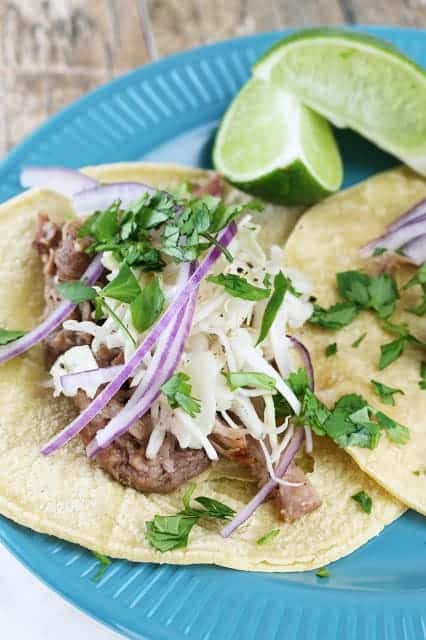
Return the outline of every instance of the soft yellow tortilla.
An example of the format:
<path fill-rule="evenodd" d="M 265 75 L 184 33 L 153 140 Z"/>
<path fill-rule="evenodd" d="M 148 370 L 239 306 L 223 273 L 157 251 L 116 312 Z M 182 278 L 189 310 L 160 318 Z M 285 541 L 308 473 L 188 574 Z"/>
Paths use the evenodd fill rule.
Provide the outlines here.
<path fill-rule="evenodd" d="M 360 467 L 390 492 L 409 506 L 426 515 L 426 391 L 419 390 L 420 362 L 426 359 L 425 351 L 408 346 L 402 356 L 385 370 L 379 371 L 380 346 L 396 338 L 380 328 L 376 317 L 371 312 L 361 312 L 357 319 L 347 327 L 337 332 L 307 325 L 299 334 L 313 356 L 318 395 L 330 406 L 343 394 L 355 392 L 365 397 L 367 401 L 410 429 L 411 439 L 406 445 L 393 444 L 383 433 L 378 448 L 371 450 L 354 447 L 348 450 Z M 426 181 L 406 168 L 400 168 L 376 176 L 315 206 L 299 221 L 286 246 L 286 263 L 303 270 L 312 279 L 314 295 L 318 298 L 318 303 L 326 307 L 337 301 L 336 272 L 354 269 L 371 269 L 373 261 L 360 259 L 359 249 L 370 240 L 383 233 L 388 223 L 426 195 Z M 420 302 L 420 286 L 401 293 L 397 311 L 392 318 L 393 322 L 408 322 L 412 332 L 421 340 L 426 340 L 426 319 L 401 311 Z M 395 395 L 396 406 L 383 405 L 370 384 L 372 378 L 389 386 L 402 389 L 405 395 Z M 398 284 L 402 285 L 416 272 L 414 267 L 406 266 L 397 271 Z M 325 359 L 324 350 L 328 343 L 337 341 L 338 355 Z M 364 332 L 368 334 L 358 348 L 352 348 L 351 344 Z"/>
<path fill-rule="evenodd" d="M 55 399 L 43 385 L 48 376 L 44 366 L 42 347 L 38 347 L 21 357 L 0 367 L 0 513 L 37 531 L 54 535 L 108 555 L 136 561 L 183 564 L 210 563 L 247 570 L 278 571 L 297 571 L 319 567 L 347 554 L 369 540 L 403 512 L 404 507 L 361 472 L 346 453 L 324 440 L 316 442 L 314 471 L 308 475 L 324 501 L 320 509 L 294 524 L 284 524 L 277 520 L 273 505 L 265 503 L 248 522 L 226 541 L 219 536 L 219 524 L 215 523 L 193 529 L 187 549 L 161 554 L 150 547 L 145 538 L 145 522 L 157 514 L 168 515 L 180 509 L 183 490 L 168 496 L 140 494 L 117 483 L 88 460 L 78 438 L 65 448 L 47 458 L 39 453 L 40 447 L 74 415 L 72 404 L 66 399 Z M 47 191 L 32 191 L 0 206 L 0 326 L 26 329 L 32 326 L 43 312 L 41 264 L 31 247 L 37 212 L 43 209 L 56 220 L 72 215 L 69 201 Z M 255 488 L 243 471 L 234 465 L 220 462 L 196 480 L 196 494 L 213 497 L 238 510 L 254 495 Z M 165 187 L 186 179 L 194 179 L 206 173 L 183 168 L 136 164 L 88 168 L 87 173 L 103 180 L 138 180 Z M 268 221 L 275 242 L 283 242 L 297 213 L 275 209 Z M 371 495 L 374 505 L 370 516 L 363 512 L 350 496 L 363 489 Z M 257 539 L 278 526 L 281 533 L 265 546 L 255 545 Z"/>

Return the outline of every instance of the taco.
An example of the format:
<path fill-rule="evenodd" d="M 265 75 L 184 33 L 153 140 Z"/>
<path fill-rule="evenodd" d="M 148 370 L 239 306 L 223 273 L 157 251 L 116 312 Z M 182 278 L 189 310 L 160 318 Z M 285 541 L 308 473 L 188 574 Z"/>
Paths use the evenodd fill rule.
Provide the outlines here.
<path fill-rule="evenodd" d="M 311 353 L 316 374 L 318 397 L 330 408 L 342 394 L 353 393 L 363 398 L 366 404 L 381 408 L 392 420 L 380 419 L 391 438 L 381 436 L 380 441 L 366 440 L 363 447 L 347 445 L 347 451 L 361 468 L 397 498 L 422 514 L 426 514 L 426 439 L 425 432 L 426 396 L 424 380 L 425 338 L 424 314 L 426 310 L 421 276 L 416 276 L 417 266 L 425 260 L 421 253 L 410 254 L 413 243 L 421 249 L 416 227 L 425 223 L 417 216 L 425 214 L 426 181 L 406 168 L 399 168 L 378 175 L 313 207 L 298 223 L 286 246 L 286 259 L 293 268 L 301 269 L 312 279 L 313 293 L 318 305 L 311 322 L 296 333 Z M 324 353 L 330 343 L 336 343 L 336 354 L 328 359 Z M 405 230 L 395 232 L 402 224 Z"/>
<path fill-rule="evenodd" d="M 226 188 L 216 174 L 182 167 L 130 163 L 87 168 L 81 173 L 56 169 L 25 172 L 22 183 L 54 186 L 66 195 L 45 189 L 33 189 L 0 206 L 1 295 L 0 400 L 0 512 L 19 523 L 111 556 L 137 561 L 183 564 L 210 563 L 247 570 L 294 571 L 319 567 L 356 549 L 402 513 L 405 507 L 364 474 L 345 451 L 328 438 L 313 437 L 311 426 L 297 419 L 302 397 L 314 385 L 308 353 L 292 336 L 312 315 L 311 285 L 302 272 L 285 265 L 282 247 L 300 212 L 271 207 L 261 213 L 237 191 Z"/>

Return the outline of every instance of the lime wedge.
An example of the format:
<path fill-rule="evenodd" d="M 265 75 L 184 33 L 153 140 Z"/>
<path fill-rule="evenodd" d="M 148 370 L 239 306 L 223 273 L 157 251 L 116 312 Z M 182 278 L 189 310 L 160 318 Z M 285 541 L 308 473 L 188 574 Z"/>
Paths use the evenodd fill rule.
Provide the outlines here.
<path fill-rule="evenodd" d="M 397 157 L 422 174 L 426 174 L 426 72 L 387 43 L 367 35 L 342 30 L 326 29 L 313 29 L 296 33 L 281 41 L 266 53 L 255 66 L 254 72 L 256 76 L 294 93 L 301 101 L 325 117 L 338 127 L 350 127 Z"/>
<path fill-rule="evenodd" d="M 232 183 L 243 190 L 271 202 L 292 205 L 303 205 L 312 203 L 337 190 L 342 182 L 342 162 L 331 129 L 326 120 L 301 103 L 297 98 L 260 79 L 253 78 L 243 88 L 234 100 L 225 115 L 216 138 L 213 154 L 215 168 Z"/>

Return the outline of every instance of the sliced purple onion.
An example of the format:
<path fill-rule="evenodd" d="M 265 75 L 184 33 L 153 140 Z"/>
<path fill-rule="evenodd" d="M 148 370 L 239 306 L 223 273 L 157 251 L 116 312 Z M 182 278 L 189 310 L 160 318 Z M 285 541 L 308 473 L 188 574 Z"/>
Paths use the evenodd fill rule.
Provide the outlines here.
<path fill-rule="evenodd" d="M 75 309 L 76 305 L 69 301 L 64 300 L 42 323 L 22 337 L 6 345 L 0 347 L 0 364 L 5 362 L 23 353 L 35 345 L 48 337 L 70 314 Z M 103 266 L 101 262 L 101 254 L 98 254 L 90 264 L 80 279 L 90 286 L 97 281 L 103 270 Z"/>
<path fill-rule="evenodd" d="M 410 241 L 426 232 L 426 214 L 416 219 L 381 236 L 373 240 L 363 247 L 360 251 L 361 256 L 366 257 L 371 256 L 376 248 L 381 248 L 393 251 L 397 250 Z"/>
<path fill-rule="evenodd" d="M 387 227 L 389 231 L 392 231 L 416 219 L 417 219 L 426 214 L 426 199 L 423 199 L 412 207 L 405 213 L 397 218 Z"/>
<path fill-rule="evenodd" d="M 251 517 L 257 509 L 271 492 L 279 484 L 271 478 L 260 490 L 249 503 L 238 512 L 231 522 L 224 527 L 220 533 L 222 537 L 226 538 L 230 536 L 234 531 Z M 275 470 L 275 477 L 282 478 L 287 471 L 302 443 L 305 437 L 305 432 L 303 428 L 298 428 L 292 438 L 290 442 L 283 452 L 281 459 Z"/>
<path fill-rule="evenodd" d="M 76 213 L 81 216 L 96 211 L 100 211 L 106 209 L 115 201 L 120 200 L 123 208 L 127 208 L 131 203 L 141 197 L 146 193 L 153 194 L 157 190 L 147 184 L 132 182 L 118 182 L 114 183 L 98 185 L 77 193 L 73 197 L 73 202 Z"/>
<path fill-rule="evenodd" d="M 101 392 L 80 415 L 59 433 L 54 436 L 42 449 L 42 453 L 48 455 L 63 446 L 79 433 L 108 403 L 122 386 L 134 373 L 147 354 L 157 342 L 161 335 L 176 316 L 179 311 L 197 290 L 200 283 L 220 256 L 221 252 L 219 248 L 214 246 L 193 274 L 184 288 L 178 294 L 127 363 L 112 382 L 106 387 Z M 238 226 L 232 221 L 221 234 L 219 241 L 224 247 L 228 246 L 236 234 Z"/>
<path fill-rule="evenodd" d="M 20 177 L 21 185 L 26 188 L 38 187 L 39 188 L 47 188 L 68 197 L 80 191 L 87 189 L 91 189 L 98 185 L 97 181 L 83 174 L 76 170 L 60 167 L 47 167 L 36 166 L 24 168 L 21 172 Z"/>
<path fill-rule="evenodd" d="M 94 386 L 95 385 L 99 386 L 112 381 L 121 370 L 124 365 L 115 365 L 113 366 L 105 367 L 68 374 L 66 374 L 60 377 L 60 384 L 65 395 L 72 396 L 76 394 L 78 390 Z"/>
<path fill-rule="evenodd" d="M 426 261 L 426 234 L 422 234 L 409 242 L 402 247 L 403 252 L 405 257 L 409 259 L 413 263 L 419 266 Z"/>
<path fill-rule="evenodd" d="M 171 329 L 161 352 L 163 358 L 159 360 L 159 366 L 153 367 L 149 376 L 148 371 L 136 392 L 123 410 L 112 419 L 105 428 L 97 432 L 94 438 L 87 447 L 87 453 L 89 457 L 93 457 L 102 449 L 108 446 L 118 437 L 130 429 L 133 423 L 147 413 L 161 393 L 161 387 L 174 373 L 180 362 L 191 328 L 196 302 L 197 292 L 195 292 L 185 306 L 181 308 Z"/>
<path fill-rule="evenodd" d="M 304 344 L 293 336 L 288 334 L 287 333 L 287 338 L 291 341 L 294 347 L 298 352 L 303 362 L 308 374 L 310 381 L 310 387 L 313 392 L 315 390 L 314 371 L 312 362 L 310 354 L 308 350 Z"/>

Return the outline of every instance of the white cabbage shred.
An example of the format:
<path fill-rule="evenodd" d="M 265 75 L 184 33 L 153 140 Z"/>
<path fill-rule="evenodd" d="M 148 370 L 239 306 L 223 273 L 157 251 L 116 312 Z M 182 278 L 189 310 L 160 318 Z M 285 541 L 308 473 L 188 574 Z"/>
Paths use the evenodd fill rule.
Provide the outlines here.
<path fill-rule="evenodd" d="M 269 274 L 272 280 L 280 270 L 289 278 L 300 296 L 287 292 L 267 338 L 260 345 L 255 346 L 267 300 L 255 302 L 233 297 L 222 287 L 204 280 L 200 287 L 191 335 L 187 343 L 179 370 L 189 375 L 192 388 L 192 395 L 201 402 L 201 411 L 193 418 L 181 409 L 171 409 L 163 396 L 151 408 L 154 427 L 146 453 L 147 457 L 154 458 L 160 449 L 167 430 L 175 435 L 181 447 L 203 448 L 211 459 L 217 459 L 217 453 L 207 437 L 213 432 L 218 413 L 231 428 L 243 429 L 261 442 L 269 472 L 273 477 L 273 467 L 291 438 L 294 429 L 288 421 L 277 427 L 272 394 L 262 389 L 238 389 L 232 392 L 227 385 L 223 372 L 255 371 L 264 373 L 275 378 L 277 390 L 284 394 L 297 413 L 300 403 L 283 380 L 297 367 L 297 358 L 286 333 L 303 325 L 313 312 L 309 298 L 312 286 L 303 274 L 285 266 L 285 253 L 277 246 L 272 246 L 267 255 L 258 242 L 259 226 L 253 223 L 251 216 L 246 216 L 239 224 L 239 231 L 229 248 L 234 259 L 231 264 L 223 257 L 215 264 L 212 274 L 235 274 L 247 279 L 251 284 L 262 287 L 265 275 Z M 61 375 L 97 368 L 95 354 L 102 345 L 111 349 L 117 347 L 123 349 L 126 362 L 136 349 L 123 331 L 109 317 L 100 324 L 90 321 L 67 320 L 63 325 L 66 330 L 84 332 L 93 336 L 92 346 L 74 347 L 58 358 L 51 370 L 56 396 L 63 391 L 60 382 Z M 177 286 L 178 265 L 171 264 L 159 275 L 167 303 L 174 297 Z M 108 303 L 138 342 L 143 338 L 132 325 L 129 305 L 109 299 Z M 118 265 L 111 253 L 106 252 L 102 262 L 109 272 L 108 279 L 113 279 L 118 274 Z M 253 396 L 264 400 L 264 415 L 260 417 L 252 402 Z M 144 372 L 142 367 L 133 380 L 133 386 L 142 379 Z M 96 391 L 92 385 L 83 389 L 92 398 Z M 134 269 L 134 275 L 142 281 L 145 276 Z M 144 364 L 150 362 L 151 353 Z M 310 432 L 307 438 L 311 447 Z"/>

